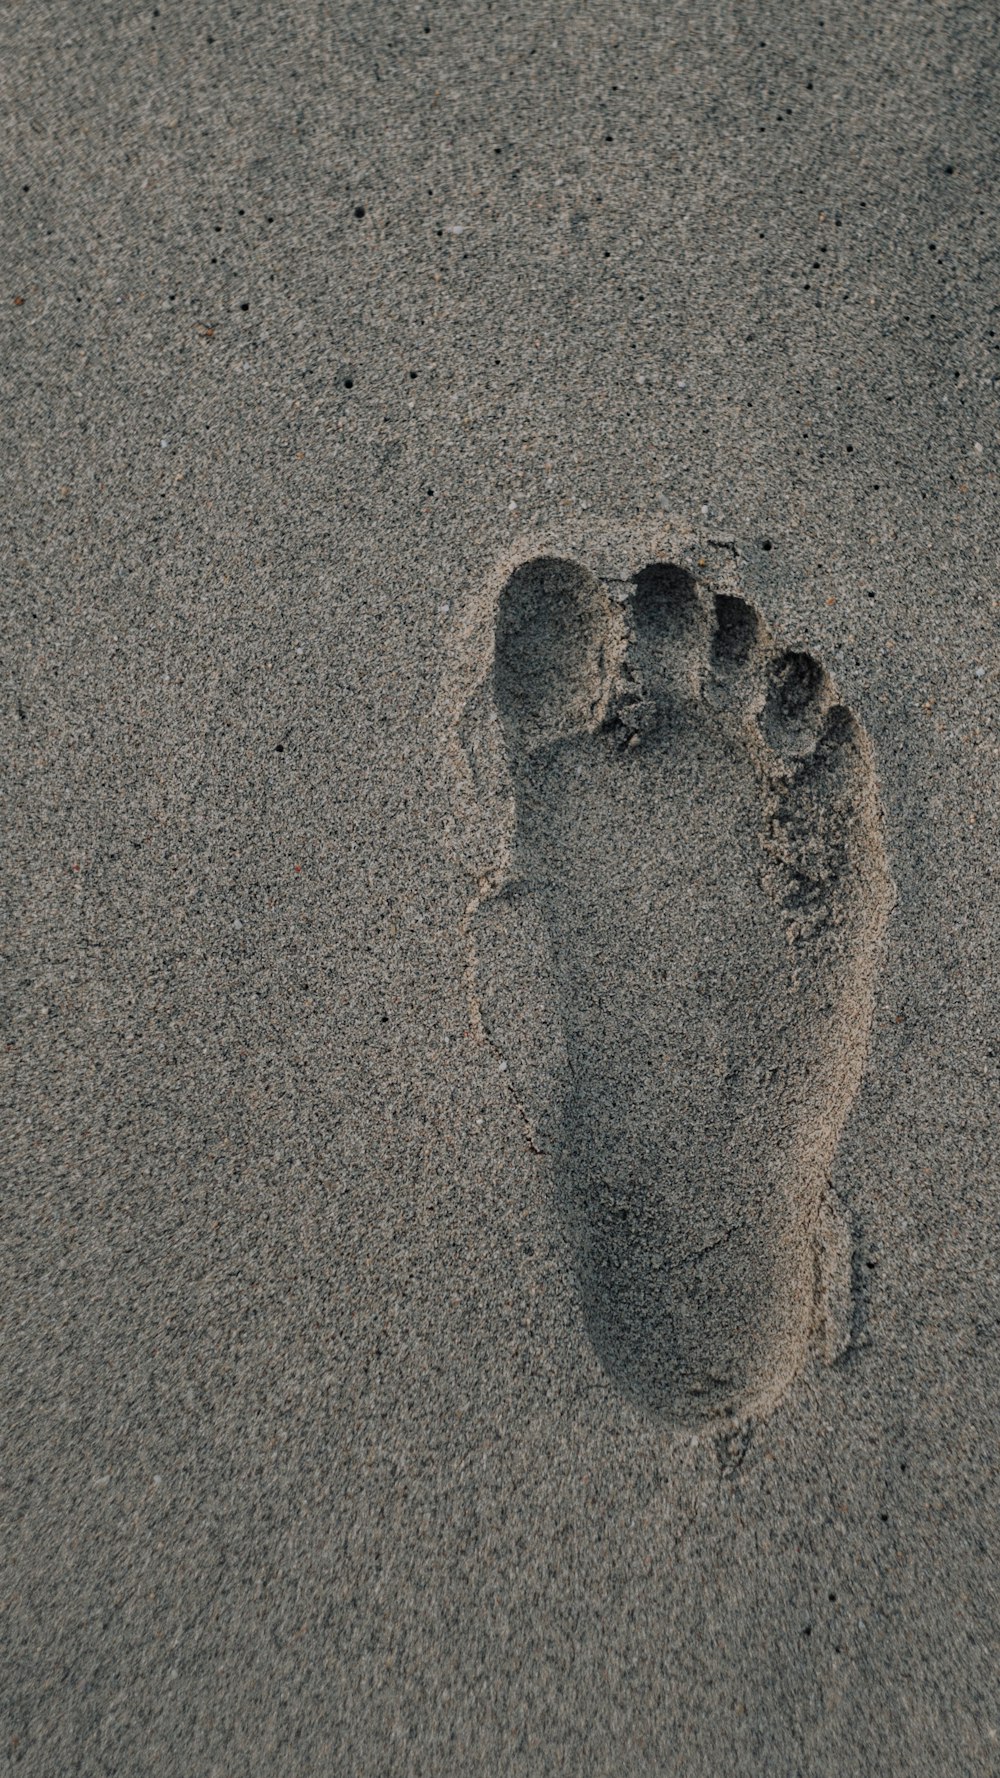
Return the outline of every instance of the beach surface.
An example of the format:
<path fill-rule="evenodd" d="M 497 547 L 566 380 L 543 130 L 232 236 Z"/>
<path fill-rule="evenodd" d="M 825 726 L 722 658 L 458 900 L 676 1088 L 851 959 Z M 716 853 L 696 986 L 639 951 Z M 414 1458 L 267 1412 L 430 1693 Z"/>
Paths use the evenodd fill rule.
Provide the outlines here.
<path fill-rule="evenodd" d="M 4 929 L 0 1767 L 15 1774 L 596 1778 L 987 1778 L 1000 1770 L 998 954 L 998 23 L 995 7 L 734 4 L 105 6 L 38 0 L 3 16 L 3 511 Z"/>

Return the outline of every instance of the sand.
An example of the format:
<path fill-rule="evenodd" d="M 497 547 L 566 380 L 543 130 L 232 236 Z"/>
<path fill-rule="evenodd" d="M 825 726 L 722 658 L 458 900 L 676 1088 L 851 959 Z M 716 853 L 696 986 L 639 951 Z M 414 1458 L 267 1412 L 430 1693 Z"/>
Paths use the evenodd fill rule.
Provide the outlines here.
<path fill-rule="evenodd" d="M 992 7 L 673 6 L 101 8 L 43 2 L 4 17 L 3 648 L 8 769 L 4 807 L 2 1758 L 18 1774 L 516 1774 L 964 1778 L 1000 1770 L 997 1273 L 997 24 Z"/>

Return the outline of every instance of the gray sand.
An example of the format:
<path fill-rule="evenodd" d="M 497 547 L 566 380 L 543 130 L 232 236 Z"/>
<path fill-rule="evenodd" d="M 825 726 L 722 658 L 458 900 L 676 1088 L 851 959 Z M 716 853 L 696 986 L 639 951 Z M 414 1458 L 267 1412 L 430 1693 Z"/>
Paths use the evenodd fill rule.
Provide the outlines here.
<path fill-rule="evenodd" d="M 5 13 L 3 383 L 5 795 L 2 1758 L 18 1774 L 541 1774 L 915 1778 L 1000 1772 L 997 1054 L 997 18 L 993 6 L 671 6 L 110 8 L 43 1 Z"/>

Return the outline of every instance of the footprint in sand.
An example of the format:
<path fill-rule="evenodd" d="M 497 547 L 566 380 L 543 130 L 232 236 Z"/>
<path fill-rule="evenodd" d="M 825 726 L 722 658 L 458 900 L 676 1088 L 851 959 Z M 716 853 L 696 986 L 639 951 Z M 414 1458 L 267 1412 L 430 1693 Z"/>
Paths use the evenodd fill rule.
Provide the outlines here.
<path fill-rule="evenodd" d="M 587 1335 L 609 1377 L 632 1400 L 681 1424 L 767 1410 L 813 1351 L 832 1361 L 850 1336 L 850 1251 L 844 1215 L 829 1186 L 834 1151 L 859 1080 L 872 1017 L 873 987 L 891 895 L 870 741 L 811 654 L 777 648 L 756 609 L 739 593 L 733 565 L 706 574 L 691 561 L 653 562 L 621 580 L 603 580 L 571 560 L 538 557 L 516 568 L 499 591 L 455 707 L 454 752 L 464 778 L 457 837 L 478 885 L 468 913 L 471 983 L 478 1025 L 504 1067 L 535 1147 L 551 1159 L 554 1206 Z"/>

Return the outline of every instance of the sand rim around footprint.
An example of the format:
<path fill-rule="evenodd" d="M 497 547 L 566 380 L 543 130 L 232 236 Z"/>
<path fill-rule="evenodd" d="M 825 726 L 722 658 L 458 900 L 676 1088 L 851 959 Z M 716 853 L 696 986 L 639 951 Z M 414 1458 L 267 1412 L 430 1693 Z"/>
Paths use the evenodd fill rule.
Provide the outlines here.
<path fill-rule="evenodd" d="M 631 1401 L 683 1425 L 768 1409 L 813 1352 L 832 1361 L 850 1338 L 850 1241 L 843 1212 L 829 1185 L 835 1148 L 860 1079 L 872 1016 L 874 983 L 891 895 L 871 746 L 820 663 L 804 651 L 779 648 L 729 570 L 713 579 L 682 561 L 652 561 L 623 579 L 603 580 L 575 561 L 539 555 L 516 566 L 497 593 L 490 637 L 457 700 L 453 747 L 462 772 L 455 835 L 475 885 L 467 920 L 474 1019 L 505 1069 L 533 1147 L 550 1158 L 553 1204 L 586 1333 L 608 1377 Z"/>

